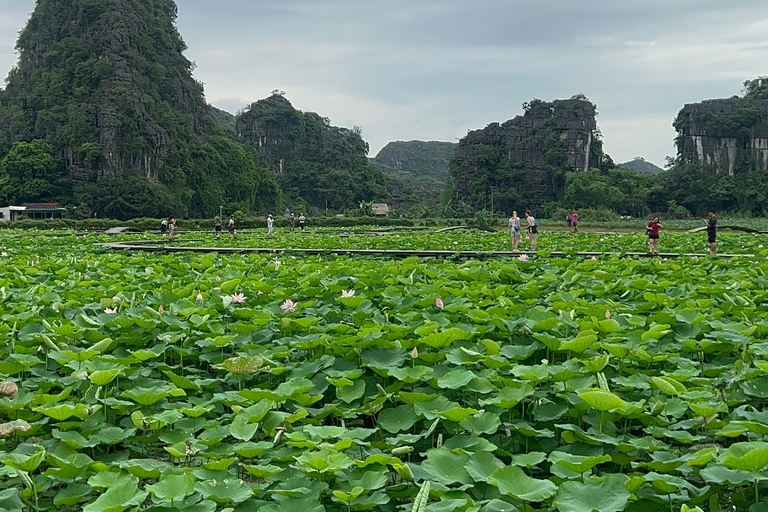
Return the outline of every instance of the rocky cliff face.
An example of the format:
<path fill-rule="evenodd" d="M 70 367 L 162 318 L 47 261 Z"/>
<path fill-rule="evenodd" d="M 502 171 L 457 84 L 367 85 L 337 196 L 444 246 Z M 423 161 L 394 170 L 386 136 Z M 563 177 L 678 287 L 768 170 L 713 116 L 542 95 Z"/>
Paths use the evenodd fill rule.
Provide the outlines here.
<path fill-rule="evenodd" d="M 720 173 L 726 173 L 732 176 L 739 172 L 768 169 L 768 99 L 747 96 L 703 101 L 699 103 L 685 105 L 675 120 L 675 127 L 678 132 L 677 145 L 679 158 L 684 163 L 713 168 Z"/>
<path fill-rule="evenodd" d="M 525 113 L 502 124 L 492 123 L 484 129 L 470 132 L 460 141 L 451 164 L 451 173 L 453 180 L 453 201 L 469 203 L 476 207 L 489 207 L 493 199 L 495 208 L 509 210 L 540 206 L 547 201 L 559 198 L 563 192 L 567 173 L 603 167 L 611 161 L 602 153 L 602 144 L 596 121 L 596 106 L 586 99 L 574 98 L 569 100 L 557 100 L 550 102 L 535 100 L 524 105 Z"/>
<path fill-rule="evenodd" d="M 236 119 L 235 130 L 238 137 L 257 150 L 268 163 L 290 201 L 301 199 L 316 207 L 325 207 L 327 200 L 329 208 L 356 207 L 359 201 L 386 200 L 385 180 L 381 171 L 370 164 L 367 159 L 368 145 L 362 138 L 360 130 L 331 126 L 330 120 L 315 113 L 296 110 L 282 94 L 275 93 L 268 98 L 253 103 Z"/>
<path fill-rule="evenodd" d="M 153 181 L 162 181 L 164 164 L 199 136 L 214 131 L 214 121 L 204 100 L 202 86 L 191 77 L 192 63 L 181 54 L 186 48 L 175 26 L 176 4 L 171 0 L 69 0 L 65 1 L 39 0 L 27 26 L 21 33 L 17 45 L 20 56 L 19 64 L 8 76 L 6 89 L 0 95 L 0 128 L 9 142 L 39 138 L 46 140 L 65 163 L 67 176 L 75 181 L 93 181 L 103 178 L 118 178 L 128 171 Z"/>

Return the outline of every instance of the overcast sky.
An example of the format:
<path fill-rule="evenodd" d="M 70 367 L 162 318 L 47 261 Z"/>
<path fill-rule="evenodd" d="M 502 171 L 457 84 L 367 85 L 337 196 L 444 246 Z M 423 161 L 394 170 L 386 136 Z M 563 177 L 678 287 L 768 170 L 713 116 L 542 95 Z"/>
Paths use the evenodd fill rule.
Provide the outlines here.
<path fill-rule="evenodd" d="M 298 109 L 316 111 L 342 126 L 360 125 L 373 155 L 389 141 L 414 139 L 455 141 L 468 131 L 521 114 L 521 104 L 533 98 L 556 99 L 583 93 L 598 105 L 606 150 L 618 163 L 640 155 L 661 166 L 674 151 L 672 121 L 683 104 L 741 93 L 742 81 L 768 73 L 768 2 L 757 0 L 519 0 L 179 0 L 179 29 L 189 47 L 186 56 L 197 63 L 196 78 L 205 83 L 208 102 L 231 112 L 268 95 L 280 88 Z M 0 74 L 5 74 L 16 62 L 14 39 L 34 6 L 34 0 L 0 0 Z"/>

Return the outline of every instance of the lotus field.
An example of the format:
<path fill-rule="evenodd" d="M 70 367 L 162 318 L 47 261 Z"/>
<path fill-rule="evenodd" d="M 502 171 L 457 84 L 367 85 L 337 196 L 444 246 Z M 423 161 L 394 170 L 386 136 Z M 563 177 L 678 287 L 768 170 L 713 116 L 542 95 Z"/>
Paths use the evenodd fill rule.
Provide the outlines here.
<path fill-rule="evenodd" d="M 98 244 L 103 236 L 4 235 L 0 264 L 0 444 L 0 511 L 167 512 L 335 512 L 368 511 L 471 512 L 768 511 L 768 268 L 763 235 L 723 235 L 722 245 L 754 257 L 729 259 L 552 258 L 461 260 L 111 252 Z M 429 233 L 370 236 L 395 248 L 448 246 L 507 249 L 508 235 L 455 232 L 430 238 Z M 616 252 L 644 249 L 642 236 L 541 234 L 543 250 L 592 249 L 596 243 Z M 274 246 L 332 246 L 340 236 L 313 233 L 277 235 Z M 662 236 L 662 249 L 705 251 L 705 234 Z M 369 237 L 348 239 L 363 249 Z"/>

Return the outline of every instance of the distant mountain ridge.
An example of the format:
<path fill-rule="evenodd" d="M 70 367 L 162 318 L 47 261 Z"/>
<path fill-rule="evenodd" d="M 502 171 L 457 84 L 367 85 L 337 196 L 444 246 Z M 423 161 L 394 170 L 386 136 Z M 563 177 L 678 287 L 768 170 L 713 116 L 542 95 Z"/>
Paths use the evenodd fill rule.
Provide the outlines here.
<path fill-rule="evenodd" d="M 618 167 L 630 169 L 640 173 L 653 175 L 659 173 L 664 172 L 664 169 L 652 163 L 647 161 L 642 157 L 637 157 L 631 161 L 619 164 L 618 163 Z"/>
<path fill-rule="evenodd" d="M 388 143 L 375 157 L 370 159 L 371 163 L 383 171 L 390 182 L 389 188 L 395 202 L 404 205 L 426 202 L 436 203 L 449 178 L 449 160 L 458 145 L 450 142 L 411 140 L 413 141 L 396 141 Z"/>

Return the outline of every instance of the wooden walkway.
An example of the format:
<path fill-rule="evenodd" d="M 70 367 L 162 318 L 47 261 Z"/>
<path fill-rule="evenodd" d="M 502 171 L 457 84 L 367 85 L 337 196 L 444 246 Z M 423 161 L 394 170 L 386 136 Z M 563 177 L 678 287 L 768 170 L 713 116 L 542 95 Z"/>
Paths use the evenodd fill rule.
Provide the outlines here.
<path fill-rule="evenodd" d="M 456 251 L 434 250 L 413 250 L 353 249 L 274 248 L 226 247 L 193 247 L 181 245 L 159 245 L 163 242 L 153 242 L 121 242 L 107 243 L 102 245 L 114 250 L 125 250 L 174 253 L 187 252 L 202 253 L 245 254 L 251 253 L 262 254 L 363 256 L 384 256 L 392 258 L 406 258 L 410 257 L 429 258 L 457 258 L 468 259 L 499 258 L 517 258 L 521 256 L 530 257 L 571 258 L 576 257 L 583 258 L 616 256 L 626 258 L 664 258 L 668 259 L 687 258 L 700 258 L 709 257 L 709 254 L 683 253 L 662 253 L 654 255 L 642 252 L 577 252 L 573 253 L 558 251 L 540 254 L 534 252 L 492 251 Z M 755 254 L 718 254 L 718 258 L 754 258 Z M 199 240 L 183 240 L 182 242 L 190 242 Z"/>

